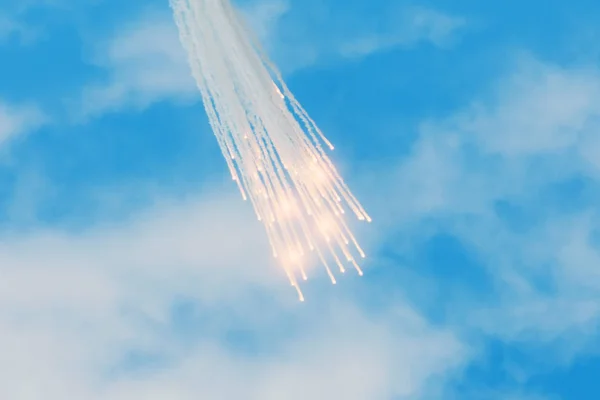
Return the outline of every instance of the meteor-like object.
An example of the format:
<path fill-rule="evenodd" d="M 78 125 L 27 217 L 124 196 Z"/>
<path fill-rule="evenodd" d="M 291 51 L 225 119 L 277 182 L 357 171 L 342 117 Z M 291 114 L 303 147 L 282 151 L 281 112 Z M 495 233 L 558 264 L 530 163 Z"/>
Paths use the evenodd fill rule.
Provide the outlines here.
<path fill-rule="evenodd" d="M 333 146 L 327 139 L 288 89 L 275 65 L 274 66 L 228 0 L 170 0 L 181 41 L 187 52 L 193 75 L 198 85 L 209 120 L 231 174 L 244 199 L 251 202 L 258 218 L 265 226 L 272 250 L 298 294 L 301 301 L 305 300 L 298 284 L 299 278 L 307 280 L 306 265 L 312 254 L 323 264 L 332 282 L 336 283 L 332 266 L 345 273 L 345 262 L 362 274 L 354 254 L 364 259 L 364 253 L 345 221 L 346 211 L 350 211 L 360 220 L 372 221 L 352 194 L 323 149 L 323 145 L 333 151 Z"/>

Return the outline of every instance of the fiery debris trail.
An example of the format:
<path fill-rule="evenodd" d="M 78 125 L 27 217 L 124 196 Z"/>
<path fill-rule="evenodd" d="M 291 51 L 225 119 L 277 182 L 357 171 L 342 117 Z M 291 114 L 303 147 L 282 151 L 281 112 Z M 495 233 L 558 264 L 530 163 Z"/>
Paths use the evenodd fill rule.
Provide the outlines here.
<path fill-rule="evenodd" d="M 345 209 L 351 210 L 359 220 L 371 220 L 344 182 L 323 149 L 323 144 L 333 151 L 332 146 L 286 86 L 278 70 L 270 61 L 228 0 L 170 0 L 181 41 L 187 51 L 191 68 L 201 94 L 208 117 L 232 176 L 245 200 L 251 201 L 259 221 L 264 223 L 273 252 L 302 300 L 303 296 L 298 284 L 298 278 L 306 280 L 305 266 L 310 258 L 315 257 L 324 265 L 332 282 L 336 282 L 332 269 L 333 265 L 343 273 L 345 261 L 363 275 L 352 253 L 364 258 L 364 253 L 344 220 Z"/>

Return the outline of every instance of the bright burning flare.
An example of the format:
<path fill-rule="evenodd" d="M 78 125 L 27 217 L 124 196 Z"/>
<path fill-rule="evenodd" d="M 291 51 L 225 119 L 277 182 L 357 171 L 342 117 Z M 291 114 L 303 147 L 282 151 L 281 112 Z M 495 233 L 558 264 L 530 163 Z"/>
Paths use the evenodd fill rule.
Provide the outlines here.
<path fill-rule="evenodd" d="M 370 218 L 350 191 L 325 153 L 322 144 L 333 150 L 332 146 L 286 86 L 280 74 L 240 19 L 228 0 L 170 0 L 183 45 L 187 51 L 191 68 L 201 94 L 208 117 L 232 176 L 245 200 L 251 201 L 259 221 L 264 223 L 273 252 L 302 301 L 303 297 L 297 278 L 306 279 L 305 267 L 308 253 L 314 253 L 325 267 L 332 282 L 336 283 L 330 264 L 334 264 L 341 272 L 345 272 L 344 261 L 363 274 L 352 253 L 365 256 L 343 218 L 346 209 L 351 210 L 358 219 L 370 222 Z"/>

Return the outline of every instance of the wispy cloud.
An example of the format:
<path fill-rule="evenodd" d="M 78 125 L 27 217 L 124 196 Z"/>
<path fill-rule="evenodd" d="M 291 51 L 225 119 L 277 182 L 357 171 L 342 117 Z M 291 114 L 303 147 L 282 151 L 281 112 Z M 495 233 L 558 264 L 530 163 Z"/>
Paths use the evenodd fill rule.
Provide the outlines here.
<path fill-rule="evenodd" d="M 269 50 L 287 73 L 316 64 L 342 58 L 361 58 L 380 51 L 389 50 L 397 47 L 408 48 L 427 43 L 440 47 L 449 46 L 457 39 L 468 23 L 465 18 L 448 14 L 432 8 L 408 6 L 386 1 L 379 4 L 379 9 L 370 11 L 369 18 L 365 18 L 365 12 L 362 8 L 349 3 L 343 10 L 335 9 L 316 1 L 300 2 L 274 0 L 265 2 L 250 2 L 245 13 L 252 24 L 258 32 Z"/>
<path fill-rule="evenodd" d="M 0 45 L 4 45 L 9 41 L 13 41 L 21 45 L 28 45 L 37 41 L 41 36 L 42 28 L 27 22 L 27 13 L 37 6 L 53 6 L 57 0 L 50 0 L 42 1 L 34 0 L 0 5 Z"/>
<path fill-rule="evenodd" d="M 95 44 L 95 50 L 92 63 L 105 71 L 106 77 L 102 81 L 93 82 L 83 88 L 81 95 L 71 102 L 76 118 L 86 118 L 125 109 L 142 110 L 153 104 L 164 100 L 179 101 L 199 100 L 199 92 L 191 74 L 186 54 L 179 40 L 177 29 L 169 10 L 147 12 L 138 16 L 133 22 L 118 29 L 118 33 Z M 259 37 L 266 42 L 272 33 L 272 28 L 280 16 L 286 11 L 288 6 L 286 2 L 280 0 L 254 3 L 244 8 L 244 12 Z"/>
<path fill-rule="evenodd" d="M 117 34 L 107 39 L 96 47 L 93 63 L 105 70 L 106 78 L 100 82 L 94 82 L 84 88 L 76 108 L 84 118 L 122 109 L 143 109 L 156 102 L 167 99 L 174 100 L 182 100 L 197 99 L 198 91 L 192 78 L 185 53 L 179 42 L 177 30 L 170 15 L 166 13 L 151 13 L 144 15 L 138 20 L 120 29 Z"/>
<path fill-rule="evenodd" d="M 382 16 L 382 21 L 354 34 L 337 44 L 339 54 L 345 57 L 353 58 L 365 56 L 380 51 L 398 47 L 412 46 L 422 43 L 428 43 L 442 47 L 451 43 L 458 33 L 466 24 L 466 19 L 445 14 L 436 10 L 424 8 L 410 8 L 402 9 L 394 8 Z"/>
<path fill-rule="evenodd" d="M 509 156 L 525 157 L 546 154 L 586 145 L 589 141 L 589 136 L 594 136 L 598 126 L 594 126 L 595 120 L 600 114 L 600 72 L 587 66 L 568 70 L 552 65 L 546 65 L 525 55 L 519 62 L 519 71 L 499 88 L 496 103 L 491 110 L 479 109 L 479 113 L 465 116 L 465 128 L 477 135 L 477 141 L 487 151 Z"/>
<path fill-rule="evenodd" d="M 0 15 L 0 43 L 14 33 L 18 33 L 21 29 L 18 23 L 17 23 L 6 15 Z"/>
<path fill-rule="evenodd" d="M 409 47 L 422 43 L 431 43 L 437 46 L 444 46 L 451 43 L 466 23 L 463 18 L 451 16 L 432 9 L 391 6 L 387 9 L 382 9 L 377 20 L 364 20 L 359 10 L 354 13 L 350 10 L 335 18 L 335 25 L 297 19 L 293 4 L 283 0 L 272 0 L 263 2 L 248 2 L 242 9 L 244 16 L 261 41 L 287 73 L 333 57 L 355 58 L 399 46 Z M 96 48 L 92 62 L 106 72 L 106 78 L 86 85 L 79 97 L 71 102 L 76 116 L 83 119 L 126 108 L 141 110 L 156 102 L 166 100 L 185 101 L 198 98 L 198 92 L 189 69 L 186 56 L 179 42 L 176 28 L 170 15 L 164 12 L 150 12 L 140 15 L 136 21 L 119 29 L 119 33 L 102 41 Z M 307 9 L 303 3 L 300 11 Z M 334 10 L 327 10 L 331 15 Z"/>
<path fill-rule="evenodd" d="M 30 105 L 15 105 L 9 104 L 0 100 L 0 145 L 20 135 L 22 135 L 38 127 L 47 121 L 47 117 L 37 107 Z"/>
<path fill-rule="evenodd" d="M 600 226 L 597 202 L 600 185 L 594 159 L 600 107 L 600 75 L 594 67 L 566 68 L 542 62 L 530 57 L 519 57 L 515 71 L 499 81 L 494 91 L 470 107 L 443 121 L 425 123 L 411 154 L 388 180 L 398 183 L 391 189 L 401 201 L 395 208 L 380 206 L 381 218 L 388 222 L 391 230 L 399 229 L 415 241 L 426 241 L 433 233 L 442 231 L 456 236 L 477 253 L 477 257 L 493 278 L 494 300 L 461 311 L 463 317 L 455 322 L 509 341 L 524 341 L 536 346 L 559 344 L 557 352 L 577 353 L 594 337 L 600 316 L 600 274 L 598 264 L 600 254 L 596 236 Z M 389 202 L 390 192 L 381 198 Z M 581 188 L 572 193 L 570 187 Z"/>

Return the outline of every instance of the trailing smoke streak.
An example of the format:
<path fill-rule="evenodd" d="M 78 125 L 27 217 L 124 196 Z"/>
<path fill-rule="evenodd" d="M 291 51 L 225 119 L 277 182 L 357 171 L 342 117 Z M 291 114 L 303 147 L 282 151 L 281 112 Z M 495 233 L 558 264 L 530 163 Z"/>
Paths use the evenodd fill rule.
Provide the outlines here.
<path fill-rule="evenodd" d="M 363 259 L 365 255 L 344 220 L 345 206 L 351 210 L 359 220 L 372 221 L 360 204 L 352 194 L 323 150 L 322 143 L 332 150 L 332 146 L 285 85 L 277 68 L 271 63 L 258 42 L 244 25 L 229 0 L 170 0 L 181 41 L 187 52 L 192 72 L 202 96 L 207 115 L 231 174 L 245 200 L 250 200 L 258 218 L 265 226 L 274 257 L 278 259 L 292 285 L 297 289 L 300 300 L 304 300 L 297 278 L 307 279 L 304 266 L 309 252 L 313 252 L 324 266 L 332 282 L 337 283 L 330 265 L 331 259 L 343 274 L 345 270 L 342 258 L 363 275 L 351 251 L 352 247 Z"/>

